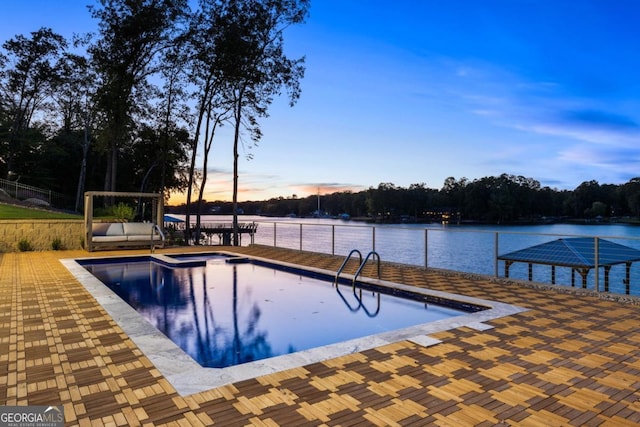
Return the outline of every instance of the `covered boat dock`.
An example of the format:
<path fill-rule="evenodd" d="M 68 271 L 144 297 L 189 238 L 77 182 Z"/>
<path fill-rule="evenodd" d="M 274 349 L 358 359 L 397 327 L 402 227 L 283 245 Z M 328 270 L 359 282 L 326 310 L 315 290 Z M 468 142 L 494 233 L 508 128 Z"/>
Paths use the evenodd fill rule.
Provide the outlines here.
<path fill-rule="evenodd" d="M 604 291 L 609 292 L 609 273 L 612 265 L 625 264 L 626 272 L 624 283 L 626 287 L 626 293 L 630 294 L 630 271 L 632 263 L 640 260 L 640 251 L 633 248 L 596 237 L 579 237 L 575 238 L 562 238 L 498 256 L 498 260 L 505 261 L 504 274 L 508 279 L 510 266 L 515 262 L 528 263 L 528 279 L 532 282 L 533 274 L 533 264 L 546 265 L 551 265 L 551 282 L 555 285 L 555 267 L 571 267 L 571 286 L 575 286 L 575 271 L 582 275 L 582 287 L 587 288 L 587 277 L 590 270 L 595 268 L 597 277 L 597 272 L 600 267 L 604 267 Z"/>

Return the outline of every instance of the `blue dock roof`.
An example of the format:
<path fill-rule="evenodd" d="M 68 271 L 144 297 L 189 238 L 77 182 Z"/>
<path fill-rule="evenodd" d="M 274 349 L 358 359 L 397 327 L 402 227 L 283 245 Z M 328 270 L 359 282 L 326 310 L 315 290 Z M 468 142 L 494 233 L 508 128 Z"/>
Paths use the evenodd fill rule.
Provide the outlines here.
<path fill-rule="evenodd" d="M 580 268 L 595 268 L 595 238 L 587 237 L 580 237 L 576 238 L 562 238 L 498 256 L 499 260 L 537 264 L 553 265 Z M 598 266 L 609 266 L 624 263 L 629 263 L 640 260 L 640 250 L 599 238 L 598 243 Z"/>

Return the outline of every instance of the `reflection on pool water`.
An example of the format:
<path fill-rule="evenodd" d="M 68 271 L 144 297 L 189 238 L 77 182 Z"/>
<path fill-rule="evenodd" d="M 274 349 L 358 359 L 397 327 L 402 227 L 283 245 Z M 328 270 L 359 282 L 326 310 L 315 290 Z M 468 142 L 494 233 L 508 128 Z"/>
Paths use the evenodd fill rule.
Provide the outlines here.
<path fill-rule="evenodd" d="M 355 289 L 348 280 L 335 287 L 332 278 L 245 258 L 233 258 L 215 254 L 174 256 L 82 260 L 81 264 L 200 364 L 205 367 L 221 368 L 273 357 L 444 319 L 483 309 L 477 306 L 443 301 L 447 306 L 436 304 L 428 296 L 361 283 Z"/>

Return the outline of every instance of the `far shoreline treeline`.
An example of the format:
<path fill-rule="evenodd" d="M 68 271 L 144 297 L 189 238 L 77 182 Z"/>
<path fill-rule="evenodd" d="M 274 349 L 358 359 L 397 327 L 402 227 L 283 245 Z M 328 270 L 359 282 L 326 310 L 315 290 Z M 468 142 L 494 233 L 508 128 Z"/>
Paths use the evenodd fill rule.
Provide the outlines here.
<path fill-rule="evenodd" d="M 314 195 L 302 198 L 296 196 L 275 198 L 264 201 L 238 202 L 238 213 L 278 217 L 342 217 L 377 222 L 434 222 L 447 221 L 453 223 L 481 222 L 486 223 L 545 223 L 570 220 L 609 221 L 613 220 L 633 223 L 640 215 L 640 176 L 624 184 L 600 184 L 594 180 L 583 182 L 573 190 L 561 190 L 544 187 L 535 179 L 506 174 L 495 177 L 485 177 L 471 181 L 466 178 L 456 179 L 452 177 L 446 179 L 441 189 L 428 188 L 425 184 L 413 184 L 405 188 L 386 182 L 359 192 L 337 192 L 320 196 Z M 200 211 L 204 214 L 233 214 L 232 202 L 204 200 Z M 186 204 L 166 207 L 168 212 L 179 214 L 186 212 Z M 192 203 L 190 211 L 196 211 L 197 203 Z"/>

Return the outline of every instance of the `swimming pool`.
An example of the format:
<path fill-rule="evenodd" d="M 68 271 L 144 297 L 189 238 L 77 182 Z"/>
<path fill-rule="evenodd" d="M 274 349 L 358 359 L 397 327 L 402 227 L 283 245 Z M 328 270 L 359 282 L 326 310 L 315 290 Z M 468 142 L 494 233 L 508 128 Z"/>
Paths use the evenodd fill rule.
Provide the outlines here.
<path fill-rule="evenodd" d="M 522 308 L 505 304 L 377 280 L 363 280 L 360 284 L 374 288 L 354 293 L 347 274 L 344 283 L 336 289 L 332 285 L 334 272 L 253 257 L 228 259 L 231 254 L 221 252 L 198 255 L 180 256 L 155 255 L 60 260 L 161 372 L 180 394 L 184 395 L 243 380 L 381 346 L 403 340 L 409 340 L 424 346 L 438 344 L 438 340 L 431 338 L 429 334 L 462 326 L 478 329 L 491 328 L 484 321 L 520 312 Z M 406 327 L 389 324 L 380 332 L 298 351 L 298 343 L 289 348 L 288 342 L 265 345 L 266 314 L 275 298 L 285 298 L 279 289 L 268 294 L 251 291 L 249 300 L 239 286 L 235 292 L 237 317 L 246 319 L 255 314 L 257 303 L 261 321 L 228 326 L 224 341 L 246 344 L 248 339 L 252 361 L 225 368 L 204 368 L 188 350 L 184 350 L 170 340 L 154 325 L 173 324 L 170 328 L 179 336 L 188 329 L 197 331 L 190 338 L 182 337 L 192 347 L 214 342 L 215 334 L 205 331 L 204 326 L 218 320 L 218 315 L 212 316 L 209 307 L 224 305 L 233 307 L 234 291 L 221 291 L 235 279 L 241 281 L 250 271 L 266 265 L 272 268 L 267 278 L 260 273 L 263 280 L 277 282 L 287 272 L 294 275 L 296 281 L 307 282 L 307 276 L 328 280 L 321 286 L 330 290 L 330 297 L 309 297 L 317 309 L 306 310 L 313 320 L 284 319 L 285 327 L 276 328 L 286 330 L 295 326 L 313 339 L 327 330 L 343 332 L 350 329 L 351 320 L 340 322 L 337 326 L 327 327 L 324 321 L 314 321 L 315 311 L 322 311 L 330 299 L 339 302 L 349 313 L 347 318 L 372 316 L 375 322 L 382 318 L 378 312 L 377 293 L 384 288 L 398 295 L 412 294 L 414 298 L 423 299 L 417 312 L 423 311 L 429 315 L 442 311 L 447 313 L 446 317 Z M 109 280 L 122 284 L 118 279 L 126 275 L 134 278 L 133 282 L 146 284 L 138 291 L 133 291 L 131 284 L 125 286 L 136 304 L 147 307 L 150 299 L 164 311 L 165 287 L 178 287 L 184 290 L 175 299 L 180 307 L 191 307 L 180 315 L 176 309 L 171 309 L 172 315 L 166 318 L 155 316 L 150 322 L 138 313 L 84 267 L 92 264 L 95 271 L 102 270 Z M 285 354 L 257 360 L 253 353 L 273 354 L 276 348 L 285 348 Z M 228 359 L 236 357 L 233 351 L 219 351 L 222 346 L 218 345 L 208 352 L 222 354 Z M 389 305 L 381 293 L 379 311 L 384 313 Z M 215 270 L 227 268 L 226 273 L 207 274 L 204 265 Z M 168 284 L 167 276 L 175 275 L 183 285 Z M 125 263 L 127 267 L 120 270 L 112 268 L 117 263 Z M 448 308 L 435 307 L 432 302 L 442 302 Z M 189 275 L 184 267 L 195 267 Z M 227 285 L 222 285 L 225 276 Z M 298 305 L 296 300 L 289 305 Z"/>
<path fill-rule="evenodd" d="M 209 368 L 223 368 L 327 345 L 448 318 L 487 308 L 448 301 L 447 306 L 439 305 L 427 295 L 360 283 L 344 282 L 335 287 L 331 279 L 300 269 L 293 271 L 277 264 L 261 262 L 249 259 L 213 254 L 82 261 L 83 266 L 200 364 Z"/>

